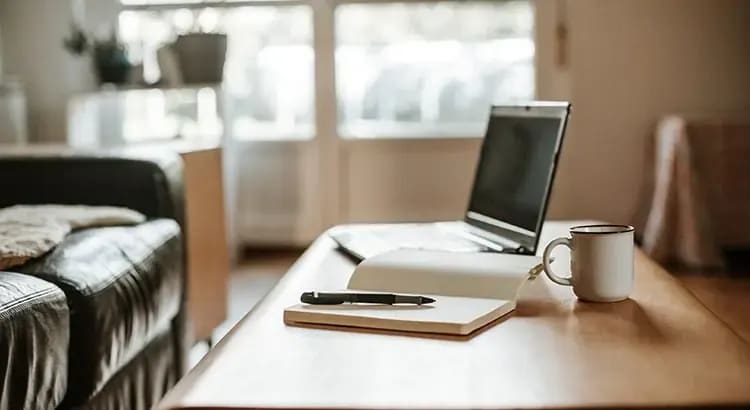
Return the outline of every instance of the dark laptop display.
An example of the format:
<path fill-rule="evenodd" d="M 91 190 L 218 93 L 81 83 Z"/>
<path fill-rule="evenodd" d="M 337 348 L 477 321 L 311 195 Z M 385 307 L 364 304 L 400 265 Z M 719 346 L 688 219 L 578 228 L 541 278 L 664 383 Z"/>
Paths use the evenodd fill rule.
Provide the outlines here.
<path fill-rule="evenodd" d="M 535 251 L 537 233 L 543 220 L 548 196 L 554 174 L 557 153 L 559 149 L 566 116 L 562 115 L 541 116 L 537 114 L 524 116 L 508 115 L 498 107 L 490 117 L 478 164 L 466 219 L 468 223 L 507 237 L 511 237 L 528 251 Z"/>

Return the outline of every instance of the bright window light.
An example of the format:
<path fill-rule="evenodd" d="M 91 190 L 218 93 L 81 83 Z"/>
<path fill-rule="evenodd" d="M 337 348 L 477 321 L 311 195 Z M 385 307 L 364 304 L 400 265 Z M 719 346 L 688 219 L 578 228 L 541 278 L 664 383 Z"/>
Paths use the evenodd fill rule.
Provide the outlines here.
<path fill-rule="evenodd" d="M 336 68 L 339 133 L 342 137 L 435 136 L 478 136 L 482 133 L 491 103 L 532 99 L 534 94 L 534 71 L 533 12 L 528 0 L 504 2 L 461 2 L 346 4 L 338 7 L 336 15 Z"/>
<path fill-rule="evenodd" d="M 227 34 L 227 52 L 224 70 L 223 98 L 224 116 L 228 135 L 240 139 L 271 138 L 300 139 L 312 138 L 314 134 L 314 55 L 312 43 L 312 9 L 306 5 L 272 6 L 245 6 L 236 7 L 217 7 L 146 9 L 134 9 L 121 12 L 119 28 L 121 37 L 126 43 L 132 60 L 143 65 L 144 80 L 156 84 L 160 78 L 157 49 L 175 40 L 178 35 L 193 32 L 218 32 Z"/>
<path fill-rule="evenodd" d="M 314 44 L 312 0 L 298 0 L 291 2 L 266 0 L 255 6 L 252 1 L 214 0 L 121 0 L 123 7 L 119 21 L 119 30 L 133 60 L 142 64 L 145 82 L 158 83 L 160 76 L 156 55 L 158 49 L 182 34 L 198 32 L 226 32 L 228 40 L 222 99 L 224 128 L 230 136 L 241 139 L 270 138 L 312 138 L 315 133 L 315 89 L 315 50 L 335 50 L 335 99 L 322 112 L 337 116 L 337 135 L 346 138 L 430 137 L 480 137 L 483 133 L 490 104 L 533 99 L 535 47 L 533 37 L 533 4 L 528 0 L 410 1 L 406 2 L 354 1 L 326 2 L 323 7 L 334 16 L 332 26 L 320 28 L 322 33 L 334 33 L 335 44 L 327 44 L 329 36 L 324 35 Z M 334 90 L 323 90 L 324 97 Z"/>

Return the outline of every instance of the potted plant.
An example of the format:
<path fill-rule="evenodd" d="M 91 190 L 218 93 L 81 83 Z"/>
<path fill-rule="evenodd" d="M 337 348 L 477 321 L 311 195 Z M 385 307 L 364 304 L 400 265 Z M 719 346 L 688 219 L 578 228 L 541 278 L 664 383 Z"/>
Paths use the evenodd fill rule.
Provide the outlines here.
<path fill-rule="evenodd" d="M 86 33 L 78 25 L 73 25 L 70 36 L 64 39 L 64 46 L 70 53 L 77 56 L 81 56 L 87 53 L 91 55 L 93 66 L 100 84 L 109 83 L 120 85 L 127 84 L 132 65 L 127 57 L 125 45 L 121 42 L 113 32 L 108 38 L 102 39 L 97 39 Z"/>

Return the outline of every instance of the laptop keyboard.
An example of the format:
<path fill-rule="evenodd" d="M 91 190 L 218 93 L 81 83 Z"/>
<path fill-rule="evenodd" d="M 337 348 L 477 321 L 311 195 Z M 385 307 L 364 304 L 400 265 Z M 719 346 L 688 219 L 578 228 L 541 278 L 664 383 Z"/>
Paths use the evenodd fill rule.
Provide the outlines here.
<path fill-rule="evenodd" d="M 479 237 L 475 242 L 464 228 L 451 222 L 443 222 L 432 224 L 390 224 L 377 227 L 357 228 L 330 232 L 331 236 L 346 253 L 358 260 L 364 259 L 384 252 L 401 249 L 436 250 L 454 252 L 494 252 L 501 251 L 502 247 L 496 244 L 484 245 Z M 466 232 L 466 237 L 462 232 Z"/>
<path fill-rule="evenodd" d="M 487 247 L 455 233 L 444 230 L 432 225 L 413 225 L 415 226 L 398 227 L 372 231 L 367 233 L 373 236 L 378 240 L 390 245 L 392 249 L 402 248 L 432 250 L 439 250 L 467 252 L 487 251 Z"/>

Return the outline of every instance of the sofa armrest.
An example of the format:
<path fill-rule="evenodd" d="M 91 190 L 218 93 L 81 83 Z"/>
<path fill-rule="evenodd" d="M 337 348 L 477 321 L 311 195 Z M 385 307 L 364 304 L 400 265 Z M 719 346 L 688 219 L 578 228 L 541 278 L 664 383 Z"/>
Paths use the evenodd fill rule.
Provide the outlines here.
<path fill-rule="evenodd" d="M 121 206 L 138 211 L 150 218 L 168 218 L 176 220 L 184 229 L 184 201 L 181 158 L 176 154 L 165 151 L 145 158 L 114 154 L 69 153 L 37 155 L 10 155 L 0 156 L 0 207 L 22 204 L 71 204 Z"/>

